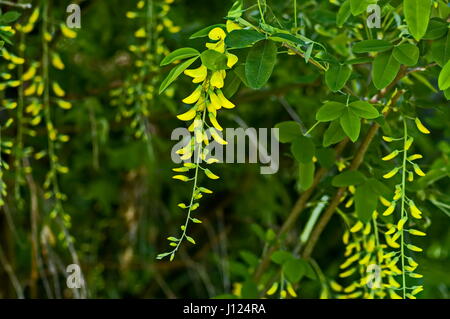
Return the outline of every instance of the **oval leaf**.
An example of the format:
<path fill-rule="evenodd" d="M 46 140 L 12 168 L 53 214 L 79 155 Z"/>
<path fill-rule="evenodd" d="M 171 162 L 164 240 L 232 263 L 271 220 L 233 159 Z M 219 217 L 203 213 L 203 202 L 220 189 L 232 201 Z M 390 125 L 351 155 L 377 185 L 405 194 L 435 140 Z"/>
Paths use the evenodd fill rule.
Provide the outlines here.
<path fill-rule="evenodd" d="M 389 50 L 393 48 L 393 46 L 390 42 L 383 40 L 366 40 L 355 43 L 352 49 L 353 53 L 359 53 L 378 52 L 383 52 Z"/>
<path fill-rule="evenodd" d="M 355 115 L 352 111 L 347 109 L 348 110 L 345 110 L 341 118 L 340 119 L 340 123 L 342 128 L 346 134 L 351 140 L 352 142 L 356 142 L 359 136 L 361 127 L 361 121 L 359 117 Z"/>
<path fill-rule="evenodd" d="M 342 103 L 332 101 L 324 104 L 319 110 L 316 115 L 316 120 L 322 122 L 327 122 L 332 121 L 341 117 L 346 107 L 346 105 Z"/>
<path fill-rule="evenodd" d="M 370 119 L 374 119 L 380 116 L 378 110 L 369 103 L 364 101 L 357 101 L 349 104 L 349 106 L 352 112 L 356 115 L 361 118 Z"/>
<path fill-rule="evenodd" d="M 398 62 L 407 66 L 413 66 L 417 64 L 419 57 L 419 51 L 418 47 L 412 44 L 408 43 L 404 43 L 394 48 L 393 53 L 393 55 Z"/>
<path fill-rule="evenodd" d="M 262 87 L 269 79 L 273 71 L 276 62 L 277 50 L 275 43 L 269 40 L 264 40 L 255 44 L 250 51 L 247 57 L 245 66 L 245 70 L 247 81 L 251 88 L 257 89 Z"/>
<path fill-rule="evenodd" d="M 409 30 L 412 36 L 418 41 L 424 36 L 427 30 L 428 25 L 430 17 L 431 10 L 432 0 L 403 0 L 403 7 L 406 20 Z"/>
<path fill-rule="evenodd" d="M 265 37 L 260 33 L 254 30 L 235 30 L 230 33 L 229 33 L 225 39 L 225 44 L 226 42 L 227 47 L 234 48 L 244 48 L 252 45 L 256 42 L 265 39 Z"/>
<path fill-rule="evenodd" d="M 450 88 L 450 62 L 449 60 L 440 73 L 439 79 L 438 84 L 439 82 L 439 88 L 444 91 Z"/>
<path fill-rule="evenodd" d="M 377 89 L 382 89 L 386 87 L 393 82 L 397 75 L 400 68 L 400 64 L 394 57 L 391 50 L 390 52 L 385 52 L 378 55 L 373 62 L 372 73 L 373 82 Z"/>

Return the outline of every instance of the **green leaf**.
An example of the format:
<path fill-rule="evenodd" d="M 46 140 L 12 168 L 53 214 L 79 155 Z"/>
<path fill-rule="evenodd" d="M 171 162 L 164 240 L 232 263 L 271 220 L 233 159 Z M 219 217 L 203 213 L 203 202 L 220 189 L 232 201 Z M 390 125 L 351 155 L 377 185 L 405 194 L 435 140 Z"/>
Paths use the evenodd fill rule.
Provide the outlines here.
<path fill-rule="evenodd" d="M 325 132 L 324 134 L 323 145 L 324 147 L 328 147 L 341 141 L 345 138 L 346 135 L 342 129 L 338 120 L 334 120 L 336 121 L 333 121 Z"/>
<path fill-rule="evenodd" d="M 348 109 L 346 110 L 345 110 L 341 118 L 340 119 L 340 123 L 342 128 L 346 134 L 351 140 L 352 142 L 356 142 L 359 136 L 361 127 L 361 119 L 350 110 Z"/>
<path fill-rule="evenodd" d="M 226 77 L 225 80 L 224 88 L 222 90 L 225 96 L 229 99 L 234 96 L 239 89 L 240 86 L 242 82 L 235 70 L 232 70 L 232 72 L 228 72 Z"/>
<path fill-rule="evenodd" d="M 316 114 L 316 120 L 322 122 L 328 122 L 332 121 L 341 117 L 346 107 L 346 105 L 342 103 L 338 102 L 331 101 L 326 103 L 320 108 Z"/>
<path fill-rule="evenodd" d="M 448 23 L 440 19 L 436 18 L 432 18 L 429 23 L 426 34 L 424 35 L 422 39 L 427 40 L 436 40 L 444 36 L 448 31 Z"/>
<path fill-rule="evenodd" d="M 380 116 L 379 112 L 378 111 L 374 106 L 367 102 L 363 101 L 356 101 L 349 104 L 349 107 L 354 114 L 361 118 L 370 119 L 374 119 Z"/>
<path fill-rule="evenodd" d="M 352 50 L 355 53 L 360 53 L 379 52 L 383 52 L 389 50 L 393 48 L 393 44 L 385 40 L 365 40 L 356 43 L 353 45 Z"/>
<path fill-rule="evenodd" d="M 439 66 L 443 67 L 450 59 L 450 32 L 448 32 L 447 36 L 441 39 L 432 42 L 431 47 L 431 57 L 433 61 L 437 62 Z"/>
<path fill-rule="evenodd" d="M 301 189 L 301 190 L 305 190 L 309 189 L 312 185 L 313 184 L 315 168 L 315 165 L 312 161 L 308 163 L 299 163 L 299 185 Z"/>
<path fill-rule="evenodd" d="M 340 7 L 336 18 L 336 23 L 338 27 L 342 27 L 351 15 L 350 0 L 346 0 Z"/>
<path fill-rule="evenodd" d="M 398 62 L 407 66 L 413 66 L 417 64 L 419 57 L 420 52 L 418 47 L 412 44 L 408 43 L 405 43 L 395 47 L 393 51 L 393 55 Z"/>
<path fill-rule="evenodd" d="M 372 70 L 372 74 L 373 82 L 376 88 L 380 90 L 386 87 L 393 82 L 396 77 L 398 73 L 400 68 L 400 64 L 394 57 L 391 50 L 390 52 L 385 52 L 378 55 L 375 59 L 373 63 Z"/>
<path fill-rule="evenodd" d="M 336 176 L 332 179 L 332 186 L 337 187 L 345 187 L 353 185 L 358 185 L 364 182 L 366 178 L 363 174 L 358 171 L 352 170 L 348 170 Z"/>
<path fill-rule="evenodd" d="M 285 263 L 287 261 L 294 258 L 292 254 L 290 252 L 282 250 L 277 250 L 279 251 L 275 251 L 271 256 L 271 260 L 275 263 L 279 265 L 281 265 Z"/>
<path fill-rule="evenodd" d="M 403 7 L 404 13 L 409 30 L 412 36 L 418 41 L 424 36 L 427 30 L 428 25 L 430 17 L 431 10 L 432 0 L 403 0 Z"/>
<path fill-rule="evenodd" d="M 159 94 L 163 93 L 170 85 L 173 82 L 177 79 L 179 75 L 198 59 L 198 57 L 194 57 L 178 65 L 171 70 L 168 75 L 163 81 L 159 89 Z"/>
<path fill-rule="evenodd" d="M 281 143 L 289 143 L 296 139 L 297 138 L 303 136 L 300 125 L 297 122 L 293 121 L 285 121 L 287 122 L 282 122 L 275 125 L 275 128 L 278 128 L 279 130 L 277 138 Z"/>
<path fill-rule="evenodd" d="M 305 272 L 304 262 L 298 259 L 290 259 L 283 264 L 282 269 L 284 275 L 285 275 L 289 282 L 294 283 L 294 284 L 300 281 L 300 280 L 303 276 Z"/>
<path fill-rule="evenodd" d="M 228 59 L 226 55 L 217 51 L 213 50 L 205 50 L 201 55 L 202 64 L 212 71 L 215 71 L 227 69 L 227 63 Z"/>
<path fill-rule="evenodd" d="M 0 16 L 0 24 L 2 25 L 9 24 L 12 22 L 16 21 L 21 15 L 22 14 L 16 11 L 9 11 L 4 14 Z"/>
<path fill-rule="evenodd" d="M 444 91 L 450 88 L 450 62 L 449 60 L 440 73 L 438 83 L 439 84 L 439 88 Z"/>
<path fill-rule="evenodd" d="M 350 6 L 352 15 L 356 16 L 366 11 L 367 8 L 369 4 L 373 3 L 373 1 L 369 0 L 350 0 Z"/>
<path fill-rule="evenodd" d="M 313 142 L 310 138 L 303 136 L 299 137 L 297 137 L 293 142 L 291 146 L 291 151 L 297 161 L 301 163 L 310 163 L 315 155 L 315 146 Z"/>
<path fill-rule="evenodd" d="M 252 281 L 249 279 L 242 285 L 241 296 L 242 298 L 249 299 L 255 299 L 259 297 L 257 285 Z"/>
<path fill-rule="evenodd" d="M 238 18 L 242 15 L 243 9 L 242 10 L 243 2 L 242 0 L 237 0 L 237 2 L 236 0 L 229 11 L 228 10 L 227 17 L 230 18 L 234 18 L 234 19 Z"/>
<path fill-rule="evenodd" d="M 286 42 L 292 45 L 304 45 L 307 43 L 293 35 L 284 33 L 276 33 L 271 36 L 270 37 L 271 40 L 278 42 Z"/>
<path fill-rule="evenodd" d="M 196 49 L 190 48 L 181 48 L 172 52 L 165 57 L 161 62 L 160 66 L 164 66 L 174 62 L 176 61 L 199 56 L 200 54 Z"/>
<path fill-rule="evenodd" d="M 366 182 L 356 188 L 355 197 L 355 205 L 356 213 L 359 219 L 364 223 L 366 223 L 370 221 L 374 211 L 376 210 L 378 201 L 378 194 L 374 192 L 370 184 Z"/>
<path fill-rule="evenodd" d="M 336 160 L 336 151 L 332 148 L 324 148 L 316 150 L 316 156 L 320 165 L 325 168 L 329 169 L 334 166 L 334 164 Z"/>
<path fill-rule="evenodd" d="M 227 47 L 234 48 L 244 48 L 252 45 L 256 42 L 265 39 L 265 36 L 258 32 L 254 30 L 247 30 L 241 29 L 243 30 L 235 30 L 228 34 L 225 40 Z"/>
<path fill-rule="evenodd" d="M 204 37 L 208 36 L 209 32 L 213 29 L 217 27 L 220 27 L 224 29 L 227 27 L 223 24 L 216 24 L 204 28 L 191 35 L 189 39 L 201 38 Z"/>
<path fill-rule="evenodd" d="M 337 92 L 343 88 L 350 77 L 352 72 L 351 68 L 347 65 L 343 65 L 339 64 L 340 65 L 331 65 L 329 69 L 327 71 L 325 75 L 325 80 L 327 85 L 333 92 Z"/>
<path fill-rule="evenodd" d="M 252 48 L 248 54 L 245 66 L 245 70 L 247 81 L 251 88 L 257 89 L 262 87 L 269 79 L 273 71 L 276 62 L 277 52 L 277 48 L 274 42 L 269 40 L 264 40 L 255 44 Z"/>

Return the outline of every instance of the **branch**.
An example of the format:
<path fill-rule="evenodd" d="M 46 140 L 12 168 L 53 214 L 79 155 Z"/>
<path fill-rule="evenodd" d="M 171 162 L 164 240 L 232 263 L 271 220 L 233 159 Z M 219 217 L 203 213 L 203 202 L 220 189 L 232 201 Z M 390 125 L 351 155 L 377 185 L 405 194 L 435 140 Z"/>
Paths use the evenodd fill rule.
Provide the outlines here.
<path fill-rule="evenodd" d="M 23 3 L 25 4 L 10 2 L 12 1 L 6 1 L 0 0 L 0 4 L 1 4 L 13 7 L 18 7 L 24 9 L 31 9 L 32 7 L 33 6 L 29 3 Z"/>

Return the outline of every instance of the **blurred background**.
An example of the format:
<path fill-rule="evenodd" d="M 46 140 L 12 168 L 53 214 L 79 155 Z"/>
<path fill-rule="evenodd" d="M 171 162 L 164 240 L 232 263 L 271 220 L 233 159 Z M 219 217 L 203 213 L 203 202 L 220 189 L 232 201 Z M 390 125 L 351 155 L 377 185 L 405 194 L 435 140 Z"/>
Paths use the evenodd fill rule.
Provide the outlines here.
<path fill-rule="evenodd" d="M 48 29 L 54 38 L 49 43 L 49 50 L 58 54 L 65 65 L 65 69 L 50 68 L 49 77 L 63 88 L 72 107 L 68 110 L 51 107 L 51 118 L 60 133 L 69 136 L 71 140 L 55 145 L 59 161 L 70 170 L 57 176 L 59 189 L 68 197 L 61 201 L 64 213 L 62 222 L 51 214 L 56 200 L 46 200 L 44 187 L 50 163 L 48 158 L 36 159 L 37 152 L 47 149 L 47 134 L 44 123 L 33 126 L 34 136 L 24 134 L 23 143 L 28 151 L 21 159 L 24 167 L 32 167 L 31 173 L 25 169 L 17 180 L 14 154 L 2 154 L 2 160 L 10 166 L 2 172 L 7 191 L 0 214 L 0 298 L 30 297 L 51 298 L 81 296 L 66 287 L 66 266 L 78 260 L 84 275 L 87 289 L 79 292 L 82 296 L 93 298 L 205 298 L 225 296 L 257 297 L 256 286 L 250 279 L 268 242 L 279 229 L 299 196 L 298 169 L 286 145 L 281 145 L 280 171 L 274 175 L 261 175 L 256 164 L 216 164 L 215 171 L 221 178 L 216 181 L 202 179 L 202 184 L 215 192 L 205 197 L 198 212 L 204 223 L 192 227 L 192 236 L 197 239 L 197 245 L 185 244 L 172 262 L 156 260 L 156 255 L 168 249 L 166 237 L 177 233 L 186 216 L 176 205 L 190 198 L 191 185 L 172 180 L 171 150 L 175 142 L 170 139 L 172 129 L 185 125 L 176 118 L 184 99 L 195 87 L 184 75 L 161 96 L 157 94 L 158 86 L 171 67 L 159 67 L 159 62 L 170 51 L 187 46 L 203 50 L 205 38 L 189 40 L 190 35 L 207 26 L 223 22 L 232 1 L 177 0 L 173 1 L 155 0 L 151 17 L 136 1 L 106 0 L 82 1 L 48 1 Z M 414 84 L 413 89 L 423 102 L 423 113 L 433 134 L 416 140 L 419 151 L 425 155 L 424 166 L 441 165 L 447 172 L 428 185 L 427 194 L 438 194 L 446 206 L 439 209 L 428 200 L 422 208 L 430 216 L 428 234 L 420 244 L 426 252 L 419 258 L 426 287 L 423 297 L 450 298 L 450 234 L 449 230 L 450 204 L 449 161 L 450 109 L 442 97 L 424 85 Z M 314 113 L 328 93 L 319 73 L 297 57 L 284 55 L 279 60 L 269 84 L 259 92 L 241 88 L 232 99 L 237 108 L 219 115 L 223 127 L 273 127 L 279 122 L 299 119 L 308 128 L 314 123 Z M 337 278 L 345 247 L 340 239 L 346 226 L 337 213 L 321 237 L 313 256 L 325 279 Z M 305 27 L 339 51 L 346 41 L 335 27 L 336 7 L 327 1 L 307 1 L 299 7 L 308 11 Z M 5 46 L 9 52 L 21 57 L 19 43 L 24 45 L 25 70 L 33 61 L 42 62 L 42 14 L 32 30 L 21 43 L 21 33 L 17 32 Z M 74 39 L 63 35 L 58 26 L 67 19 L 66 6 L 73 2 L 81 6 L 81 27 Z M 289 237 L 294 240 L 299 237 L 311 211 L 323 195 L 333 196 L 329 175 L 310 202 Z M 299 298 L 318 298 L 322 288 L 319 279 L 312 276 L 301 281 L 298 291 Z M 9 118 L 17 118 L 16 108 L 1 112 L 2 140 L 17 143 L 17 126 L 3 127 Z M 32 4 L 33 10 L 0 5 L 3 11 L 18 10 L 23 15 L 15 22 L 25 26 L 34 9 L 43 5 L 42 1 L 21 1 Z M 272 4 L 282 18 L 293 14 L 288 0 Z M 17 88 L 3 90 L 3 99 L 18 99 Z M 17 69 L 8 70 L 8 62 L 1 61 L 3 72 L 17 74 Z M 426 197 L 424 189 L 418 189 L 418 196 Z M 437 115 L 432 107 L 441 105 Z M 142 37 L 142 30 L 153 35 Z M 319 139 L 323 129 L 318 127 Z"/>

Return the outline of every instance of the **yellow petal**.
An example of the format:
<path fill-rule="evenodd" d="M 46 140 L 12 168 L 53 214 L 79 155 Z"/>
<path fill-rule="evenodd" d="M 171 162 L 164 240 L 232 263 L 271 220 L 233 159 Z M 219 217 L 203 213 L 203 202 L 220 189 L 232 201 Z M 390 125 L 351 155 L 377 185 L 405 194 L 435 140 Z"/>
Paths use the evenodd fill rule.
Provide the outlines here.
<path fill-rule="evenodd" d="M 267 292 L 266 294 L 270 296 L 274 294 L 275 294 L 276 290 L 277 292 L 278 287 L 278 283 L 276 281 Z"/>
<path fill-rule="evenodd" d="M 177 118 L 183 121 L 189 121 L 193 119 L 196 115 L 196 107 L 194 107 L 192 108 L 186 112 L 177 116 Z"/>
<path fill-rule="evenodd" d="M 235 105 L 226 98 L 221 90 L 217 90 L 217 95 L 220 101 L 220 103 L 224 108 L 231 109 L 235 107 Z"/>
<path fill-rule="evenodd" d="M 52 61 L 51 59 L 52 64 L 55 68 L 59 70 L 63 70 L 65 67 L 65 66 L 60 57 L 58 54 L 54 53 L 53 55 L 52 53 Z"/>
<path fill-rule="evenodd" d="M 193 93 L 181 101 L 184 103 L 189 104 L 193 104 L 197 102 L 200 98 L 202 91 L 202 86 L 198 86 Z"/>
<path fill-rule="evenodd" d="M 350 232 L 355 233 L 361 230 L 363 227 L 364 226 L 362 222 L 361 221 L 357 221 L 357 222 L 350 230 Z"/>
<path fill-rule="evenodd" d="M 424 134 L 430 134 L 430 132 L 422 123 L 419 118 L 415 118 L 415 123 L 418 129 L 418 130 Z"/>
<path fill-rule="evenodd" d="M 392 205 L 390 206 L 383 212 L 383 216 L 388 216 L 392 214 L 394 212 L 395 208 L 395 202 L 394 204 L 390 204 Z"/>
<path fill-rule="evenodd" d="M 220 131 L 223 131 L 223 129 L 217 121 L 216 117 L 211 113 L 209 113 L 209 118 L 211 123 L 214 127 L 215 128 Z"/>
<path fill-rule="evenodd" d="M 209 98 L 210 96 L 211 103 L 217 110 L 221 108 L 222 106 L 221 100 L 219 98 L 214 92 L 210 91 L 209 94 Z"/>
<path fill-rule="evenodd" d="M 77 33 L 71 29 L 66 26 L 65 24 L 61 24 L 60 26 L 62 34 L 66 37 L 69 38 L 75 38 L 77 37 Z"/>
<path fill-rule="evenodd" d="M 235 55 L 230 53 L 226 53 L 227 59 L 228 57 L 227 61 L 227 65 L 230 69 L 231 68 L 238 62 L 238 57 Z"/>
<path fill-rule="evenodd" d="M 383 174 L 383 178 L 387 179 L 391 178 L 397 174 L 399 170 L 399 168 L 396 168 L 392 170 L 391 171 L 384 175 Z"/>
<path fill-rule="evenodd" d="M 421 252 L 424 250 L 421 248 L 411 244 L 407 244 L 406 246 L 409 250 L 417 252 Z"/>
<path fill-rule="evenodd" d="M 225 39 L 226 35 L 225 31 L 221 28 L 220 27 L 216 27 L 209 32 L 208 37 L 212 40 L 216 40 L 216 41 Z"/>
<path fill-rule="evenodd" d="M 211 135 L 216 142 L 222 145 L 227 145 L 228 143 L 227 141 L 223 140 L 223 139 L 217 132 L 214 128 L 210 128 L 210 131 Z"/>
<path fill-rule="evenodd" d="M 420 168 L 418 165 L 414 165 L 414 170 L 416 174 L 422 177 L 426 175 Z"/>
<path fill-rule="evenodd" d="M 193 78 L 194 78 L 194 81 L 200 81 L 198 82 L 194 82 L 197 83 L 204 81 L 205 78 L 206 80 L 207 72 L 207 68 L 203 65 L 202 64 L 199 68 L 193 69 L 188 69 L 184 71 L 184 74 Z"/>
<path fill-rule="evenodd" d="M 66 101 L 60 100 L 58 100 L 57 103 L 62 109 L 70 109 L 72 107 L 71 103 Z"/>
<path fill-rule="evenodd" d="M 239 30 L 242 29 L 239 25 L 230 20 L 227 20 L 226 25 L 227 32 L 229 33 L 235 30 Z"/>
<path fill-rule="evenodd" d="M 396 150 L 394 151 L 388 155 L 382 158 L 383 161 L 387 161 L 392 159 L 396 157 L 399 153 L 399 152 L 400 151 Z"/>
<path fill-rule="evenodd" d="M 224 84 L 224 80 L 223 73 L 220 71 L 214 71 L 211 78 L 211 84 L 212 86 L 220 89 L 221 88 L 223 88 Z"/>
<path fill-rule="evenodd" d="M 65 92 L 60 86 L 57 82 L 53 82 L 52 84 L 52 88 L 56 96 L 60 97 L 64 97 L 65 96 Z"/>
<path fill-rule="evenodd" d="M 410 206 L 410 211 L 412 216 L 417 219 L 421 219 L 422 217 L 422 212 L 413 204 L 411 205 Z"/>
<path fill-rule="evenodd" d="M 426 233 L 423 232 L 418 230 L 412 229 L 410 229 L 409 232 L 411 235 L 420 236 L 426 236 Z"/>

